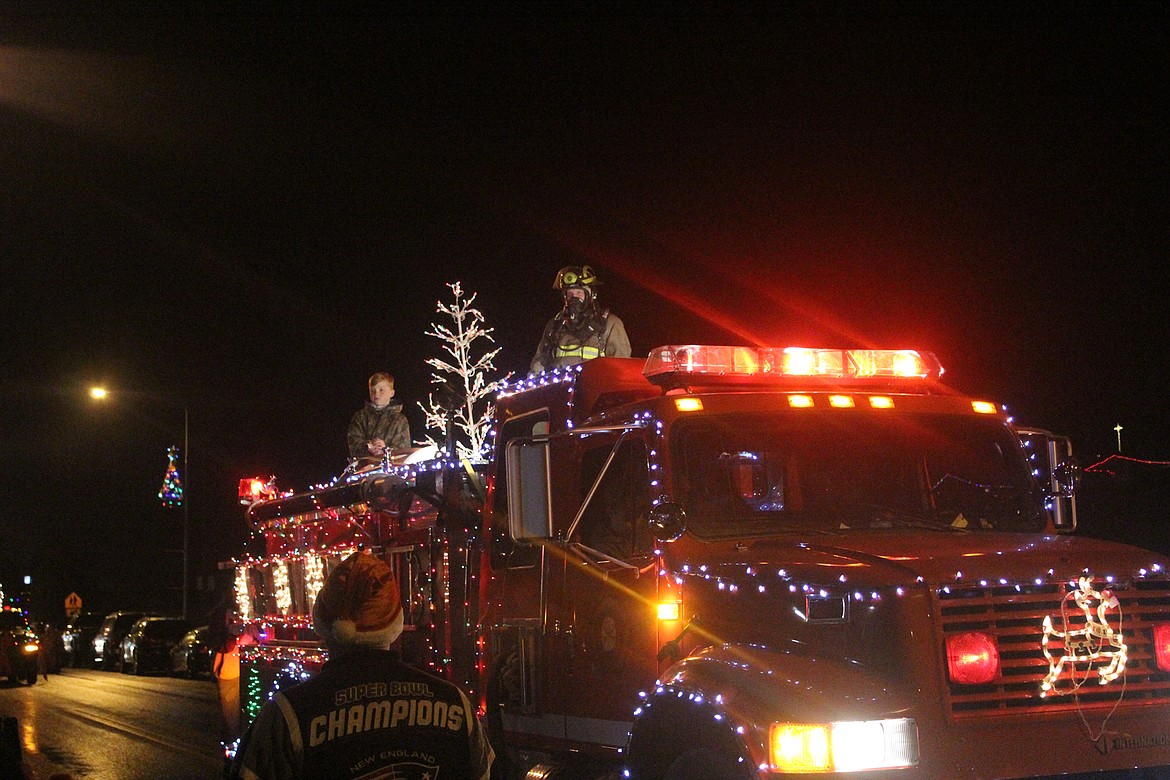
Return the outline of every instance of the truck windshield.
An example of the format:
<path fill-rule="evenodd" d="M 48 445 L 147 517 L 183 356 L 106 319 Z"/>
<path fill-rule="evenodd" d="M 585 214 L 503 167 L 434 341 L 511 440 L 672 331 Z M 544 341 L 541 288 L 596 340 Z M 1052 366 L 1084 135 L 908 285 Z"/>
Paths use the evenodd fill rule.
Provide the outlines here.
<path fill-rule="evenodd" d="M 692 531 L 703 538 L 794 532 L 921 527 L 958 532 L 1043 530 L 1046 520 L 1040 495 L 1013 434 L 994 419 L 922 414 L 918 415 L 852 414 L 805 412 L 696 417 L 680 421 L 672 432 L 676 485 Z"/>

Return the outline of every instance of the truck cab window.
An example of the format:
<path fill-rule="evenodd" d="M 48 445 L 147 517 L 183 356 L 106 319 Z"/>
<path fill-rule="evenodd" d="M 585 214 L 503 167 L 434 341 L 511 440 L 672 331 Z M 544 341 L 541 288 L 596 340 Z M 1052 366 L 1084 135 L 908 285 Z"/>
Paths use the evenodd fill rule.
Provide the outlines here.
<path fill-rule="evenodd" d="M 966 530 L 1040 530 L 1045 520 L 1020 450 L 1007 429 L 991 420 L 923 415 L 915 419 L 853 416 L 846 425 L 832 418 L 778 413 L 698 418 L 680 423 L 673 439 L 676 484 L 693 530 L 700 535 L 716 537 L 731 535 L 927 526 Z"/>
<path fill-rule="evenodd" d="M 652 544 L 645 518 L 649 504 L 647 458 L 645 445 L 641 438 L 628 438 L 622 442 L 583 515 L 578 535 L 582 544 L 612 557 L 623 559 L 650 551 Z M 580 487 L 582 501 L 587 496 L 611 452 L 615 439 L 610 439 L 600 446 L 591 444 L 583 453 L 581 460 Z"/>

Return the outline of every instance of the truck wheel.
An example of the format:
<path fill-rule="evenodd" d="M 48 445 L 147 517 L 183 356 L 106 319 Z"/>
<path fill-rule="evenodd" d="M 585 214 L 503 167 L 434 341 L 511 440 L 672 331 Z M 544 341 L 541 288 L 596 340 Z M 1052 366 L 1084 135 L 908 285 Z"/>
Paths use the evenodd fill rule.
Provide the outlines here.
<path fill-rule="evenodd" d="M 36 684 L 38 676 L 38 672 L 37 667 L 34 665 L 25 671 L 22 680 L 25 685 L 31 686 Z"/>
<path fill-rule="evenodd" d="M 642 717 L 635 721 L 626 754 L 627 769 L 635 780 L 746 780 L 758 776 L 746 748 L 729 723 L 716 724 L 708 710 L 669 693 L 646 704 Z"/>
<path fill-rule="evenodd" d="M 674 760 L 664 773 L 663 780 L 743 780 L 745 776 L 744 770 L 733 758 L 705 749 L 701 748 L 687 751 Z"/>

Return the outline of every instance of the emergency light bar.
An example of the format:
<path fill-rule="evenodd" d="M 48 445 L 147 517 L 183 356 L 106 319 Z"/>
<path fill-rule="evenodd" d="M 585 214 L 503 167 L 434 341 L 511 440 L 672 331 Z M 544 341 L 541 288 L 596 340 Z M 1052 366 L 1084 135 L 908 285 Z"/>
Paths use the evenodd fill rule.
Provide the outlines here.
<path fill-rule="evenodd" d="M 276 497 L 275 477 L 270 477 L 266 479 L 259 477 L 239 479 L 238 490 L 239 504 L 249 506 L 260 501 L 272 499 Z"/>
<path fill-rule="evenodd" d="M 788 347 L 760 347 L 689 345 L 668 345 L 651 350 L 642 372 L 649 379 L 664 379 L 669 376 L 684 378 L 689 376 L 709 378 L 716 377 L 755 379 L 774 377 L 817 377 L 829 379 L 920 379 L 941 377 L 943 369 L 933 355 L 912 350 L 885 350 L 863 349 L 852 350 Z"/>

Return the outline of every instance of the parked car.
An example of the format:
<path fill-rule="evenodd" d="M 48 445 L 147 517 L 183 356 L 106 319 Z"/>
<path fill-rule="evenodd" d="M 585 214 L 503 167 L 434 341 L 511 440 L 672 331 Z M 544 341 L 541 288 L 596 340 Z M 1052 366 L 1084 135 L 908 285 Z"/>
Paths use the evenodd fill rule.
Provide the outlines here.
<path fill-rule="evenodd" d="M 149 672 L 168 672 L 170 668 L 170 658 L 172 650 L 192 627 L 190 621 L 180 618 L 154 616 L 141 618 L 134 624 L 121 643 L 122 654 L 121 671 L 127 674 L 143 675 Z"/>
<path fill-rule="evenodd" d="M 62 643 L 65 656 L 64 661 L 66 665 L 74 667 L 89 667 L 94 665 L 94 651 L 93 640 L 105 617 L 103 613 L 86 612 L 78 615 L 67 624 L 62 635 Z"/>
<path fill-rule="evenodd" d="M 210 626 L 200 626 L 186 633 L 175 648 L 171 652 L 171 670 L 173 674 L 191 678 L 212 676 L 215 648 L 211 645 Z"/>
<path fill-rule="evenodd" d="M 0 676 L 32 686 L 37 682 L 40 659 L 40 644 L 27 619 L 21 611 L 10 608 L 1 608 L 0 613 Z"/>
<path fill-rule="evenodd" d="M 148 614 L 143 612 L 120 611 L 107 614 L 93 639 L 94 659 L 94 665 L 99 668 L 110 670 L 119 668 L 121 661 L 120 649 L 122 640 L 136 622 Z"/>

